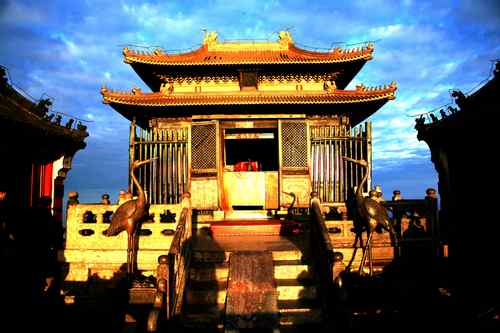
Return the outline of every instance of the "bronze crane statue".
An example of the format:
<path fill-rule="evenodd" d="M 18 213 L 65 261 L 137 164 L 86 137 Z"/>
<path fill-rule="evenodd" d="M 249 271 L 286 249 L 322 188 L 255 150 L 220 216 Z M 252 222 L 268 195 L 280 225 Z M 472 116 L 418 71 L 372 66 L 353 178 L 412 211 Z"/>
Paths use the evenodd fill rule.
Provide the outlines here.
<path fill-rule="evenodd" d="M 132 275 L 135 270 L 135 261 L 136 257 L 135 248 L 135 238 L 139 227 L 140 221 L 147 212 L 147 203 L 144 191 L 142 187 L 139 183 L 135 175 L 135 170 L 140 166 L 151 162 L 158 158 L 154 158 L 142 161 L 133 161 L 130 172 L 131 178 L 137 189 L 138 195 L 137 199 L 133 199 L 125 202 L 119 206 L 112 216 L 110 227 L 103 232 L 104 235 L 109 236 L 115 236 L 125 230 L 128 235 L 127 260 L 127 274 Z"/>
<path fill-rule="evenodd" d="M 371 276 L 373 271 L 372 262 L 372 250 L 371 243 L 373 232 L 375 231 L 380 233 L 383 229 L 389 232 L 392 238 L 395 242 L 397 241 L 393 226 L 385 208 L 385 207 L 375 200 L 369 197 L 365 198 L 363 195 L 363 187 L 367 180 L 369 173 L 369 165 L 367 161 L 363 160 L 357 160 L 343 156 L 344 159 L 360 165 L 365 168 L 364 176 L 356 189 L 355 200 L 357 217 L 359 226 L 366 229 L 367 235 L 368 237 L 365 246 L 361 245 L 363 248 L 363 254 L 359 269 L 359 274 L 362 274 L 367 254 L 369 254 L 370 272 Z M 361 234 L 359 237 L 361 243 Z"/>

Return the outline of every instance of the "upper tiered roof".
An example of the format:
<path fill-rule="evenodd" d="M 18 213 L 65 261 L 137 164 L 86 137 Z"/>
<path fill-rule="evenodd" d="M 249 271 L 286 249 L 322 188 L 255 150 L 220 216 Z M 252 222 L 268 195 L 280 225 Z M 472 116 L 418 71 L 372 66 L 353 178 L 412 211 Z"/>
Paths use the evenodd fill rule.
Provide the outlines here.
<path fill-rule="evenodd" d="M 133 51 L 127 48 L 123 51 L 126 63 L 133 64 L 137 63 L 154 65 L 171 66 L 221 65 L 246 64 L 258 65 L 265 64 L 321 64 L 366 61 L 372 59 L 373 45 L 369 43 L 362 47 L 348 49 L 334 48 L 327 52 L 321 52 L 306 50 L 295 46 L 289 32 L 280 32 L 280 38 L 278 42 L 218 42 L 216 33 L 212 32 L 206 36 L 201 47 L 191 52 L 175 54 L 170 54 L 158 49 L 152 52 Z"/>
<path fill-rule="evenodd" d="M 207 33 L 201 46 L 194 51 L 183 53 L 169 53 L 159 49 L 149 52 L 132 50 L 125 47 L 123 51 L 125 63 L 129 63 L 149 87 L 154 91 L 158 91 L 161 83 L 158 77 L 162 74 L 179 73 L 197 75 L 201 72 L 208 73 L 225 68 L 235 68 L 242 69 L 246 67 L 257 68 L 262 70 L 279 67 L 279 72 L 288 67 L 292 67 L 289 71 L 299 71 L 312 72 L 316 71 L 337 72 L 341 74 L 336 79 L 337 86 L 341 89 L 345 88 L 367 61 L 372 59 L 373 44 L 367 43 L 361 47 L 346 49 L 336 47 L 326 52 L 313 51 L 300 48 L 295 45 L 289 32 L 283 31 L 279 33 L 279 40 L 275 42 L 249 41 L 239 41 L 219 42 L 215 32 Z"/>

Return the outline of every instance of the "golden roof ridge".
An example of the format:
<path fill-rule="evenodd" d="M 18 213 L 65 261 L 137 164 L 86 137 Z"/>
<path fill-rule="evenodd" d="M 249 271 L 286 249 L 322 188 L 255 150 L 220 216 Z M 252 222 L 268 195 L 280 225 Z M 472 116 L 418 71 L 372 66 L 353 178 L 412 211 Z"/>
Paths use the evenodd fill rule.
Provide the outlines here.
<path fill-rule="evenodd" d="M 280 39 L 276 42 L 234 42 L 218 42 L 216 32 L 205 33 L 204 41 L 199 48 L 181 53 L 170 53 L 158 48 L 152 51 L 131 50 L 127 47 L 123 48 L 124 62 L 129 63 L 181 65 L 232 64 L 257 63 L 261 64 L 270 63 L 317 63 L 340 62 L 362 60 L 371 60 L 374 48 L 372 43 L 368 42 L 365 46 L 348 48 L 335 47 L 326 52 L 305 49 L 297 46 L 293 41 L 289 32 L 280 32 Z"/>

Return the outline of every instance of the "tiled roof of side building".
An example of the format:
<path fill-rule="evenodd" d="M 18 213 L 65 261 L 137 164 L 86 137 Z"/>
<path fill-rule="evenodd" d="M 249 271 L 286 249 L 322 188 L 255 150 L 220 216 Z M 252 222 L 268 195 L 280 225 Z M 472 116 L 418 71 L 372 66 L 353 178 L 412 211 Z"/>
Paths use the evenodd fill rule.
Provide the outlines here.
<path fill-rule="evenodd" d="M 230 93 L 174 93 L 170 94 L 161 92 L 145 93 L 135 90 L 131 92 L 116 92 L 103 87 L 101 91 L 104 103 L 141 106 L 177 106 L 200 105 L 241 105 L 264 104 L 337 104 L 358 103 L 383 100 L 391 100 L 395 98 L 396 85 L 394 82 L 389 85 L 373 88 L 368 88 L 362 85 L 358 85 L 355 90 L 341 90 L 313 92 L 277 92 L 245 91 Z"/>
<path fill-rule="evenodd" d="M 193 65 L 219 65 L 242 64 L 307 64 L 330 63 L 340 63 L 356 61 L 366 61 L 372 59 L 373 44 L 367 42 L 364 46 L 350 49 L 334 48 L 327 52 L 321 52 L 306 50 L 296 46 L 288 32 L 280 32 L 280 39 L 276 42 L 218 42 L 216 33 L 207 34 L 201 47 L 193 51 L 184 53 L 167 53 L 160 49 L 150 52 L 136 51 L 125 48 L 123 51 L 125 63 L 131 63 L 172 66 Z"/>

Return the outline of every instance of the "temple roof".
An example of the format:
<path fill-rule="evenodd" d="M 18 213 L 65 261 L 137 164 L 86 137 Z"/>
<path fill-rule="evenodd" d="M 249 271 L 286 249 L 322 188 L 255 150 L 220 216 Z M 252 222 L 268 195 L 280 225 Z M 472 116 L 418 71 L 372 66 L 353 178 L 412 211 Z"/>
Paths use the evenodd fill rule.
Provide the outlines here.
<path fill-rule="evenodd" d="M 372 59 L 373 44 L 366 42 L 364 46 L 347 49 L 336 47 L 324 52 L 313 51 L 297 47 L 293 41 L 289 32 L 279 32 L 279 41 L 273 42 L 249 41 L 240 41 L 218 42 L 216 32 L 206 33 L 206 35 L 201 46 L 193 51 L 182 53 L 170 53 L 157 49 L 151 52 L 131 50 L 125 47 L 123 51 L 125 63 L 130 64 L 137 73 L 153 91 L 158 91 L 162 81 L 158 79 L 158 75 L 177 73 L 190 74 L 195 76 L 205 72 L 211 73 L 229 69 L 240 70 L 246 67 L 264 71 L 276 71 L 293 73 L 300 72 L 338 72 L 337 85 L 340 89 L 345 88 L 366 62 Z"/>
<path fill-rule="evenodd" d="M 77 150 L 82 149 L 86 146 L 84 140 L 88 135 L 87 129 L 79 128 L 75 129 L 74 126 L 60 125 L 50 121 L 47 117 L 40 114 L 41 110 L 39 106 L 22 95 L 18 92 L 8 83 L 1 81 L 0 86 L 0 136 L 1 140 L 0 147 L 0 152 L 4 153 L 7 152 L 27 156 L 33 158 L 52 160 L 59 157 L 63 154 L 73 155 Z"/>
<path fill-rule="evenodd" d="M 177 113 L 171 110 L 186 107 L 191 111 L 181 112 L 186 116 L 190 116 L 195 112 L 194 107 L 214 107 L 218 110 L 223 106 L 231 106 L 234 113 L 239 111 L 234 106 L 277 105 L 300 106 L 304 109 L 303 113 L 313 113 L 320 109 L 314 108 L 304 108 L 303 105 L 323 105 L 327 106 L 338 105 L 359 105 L 364 103 L 380 105 L 395 98 L 396 83 L 382 87 L 368 88 L 362 85 L 358 85 L 355 90 L 342 90 L 338 89 L 331 91 L 307 92 L 303 91 L 285 92 L 244 91 L 228 93 L 165 93 L 161 92 L 143 93 L 135 88 L 130 92 L 116 92 L 103 87 L 101 91 L 103 98 L 103 102 L 112 106 L 126 117 L 131 118 L 135 116 L 147 117 L 148 109 L 162 108 L 161 114 L 156 112 L 154 116 L 169 116 L 170 112 Z M 374 110 L 366 109 L 371 115 L 378 107 Z M 359 112 L 364 112 L 361 107 Z M 256 112 L 254 107 L 252 112 Z"/>
<path fill-rule="evenodd" d="M 290 36 L 281 32 L 279 42 L 227 42 L 219 43 L 216 37 L 206 37 L 201 47 L 190 52 L 185 53 L 169 54 L 160 49 L 150 52 L 134 51 L 124 47 L 123 53 L 125 62 L 131 64 L 138 63 L 156 65 L 175 66 L 249 64 L 314 64 L 339 63 L 357 61 L 366 61 L 372 59 L 373 44 L 369 43 L 362 47 L 348 49 L 334 48 L 326 52 L 321 52 L 306 50 L 296 46 Z"/>

